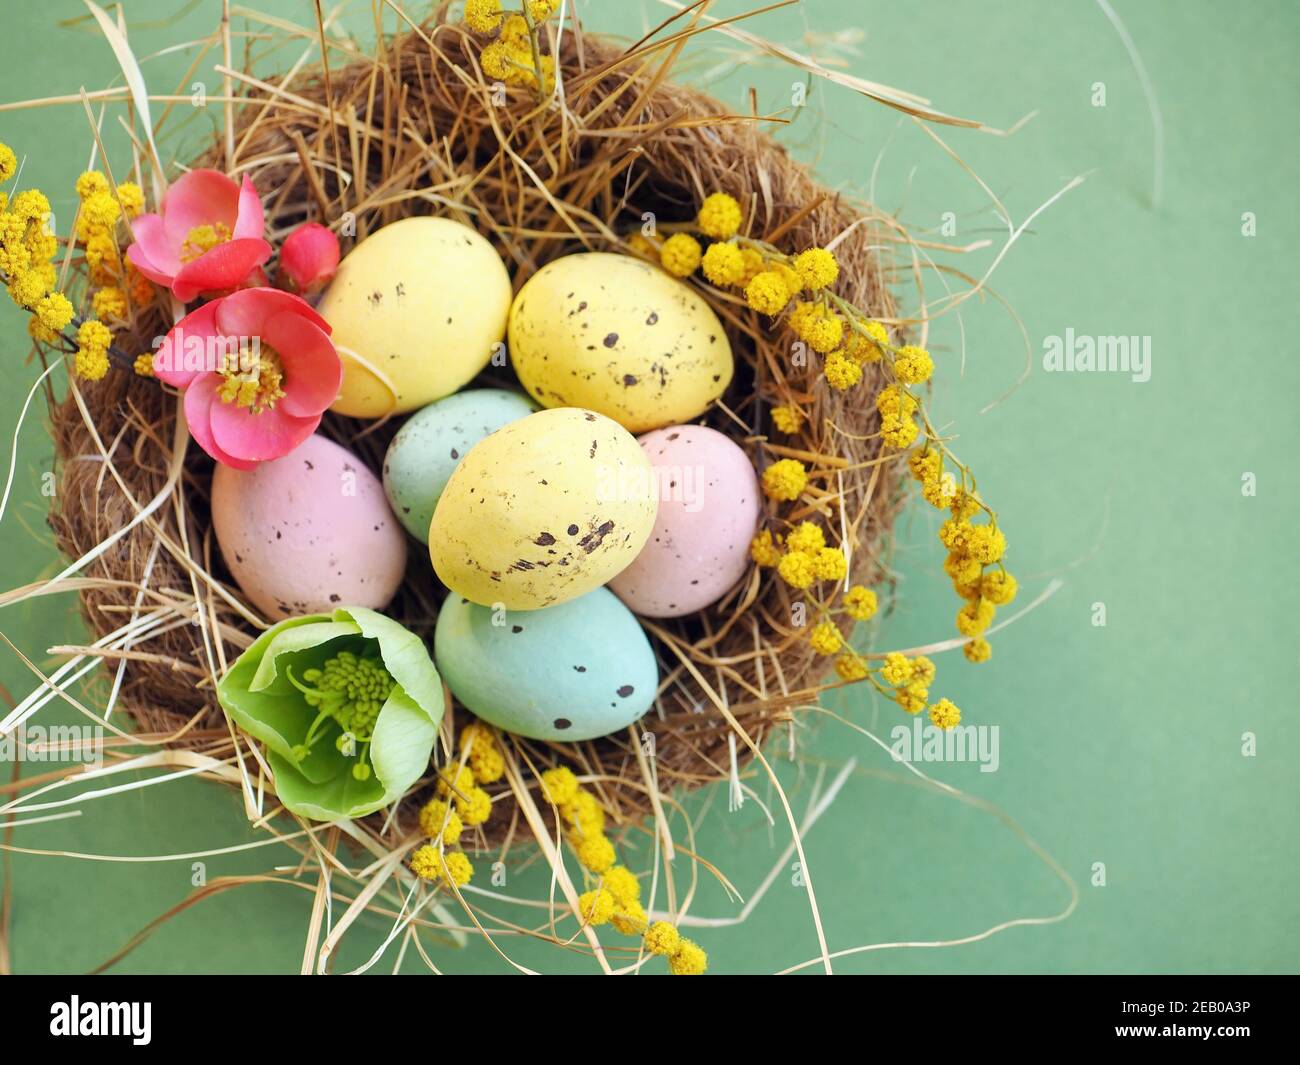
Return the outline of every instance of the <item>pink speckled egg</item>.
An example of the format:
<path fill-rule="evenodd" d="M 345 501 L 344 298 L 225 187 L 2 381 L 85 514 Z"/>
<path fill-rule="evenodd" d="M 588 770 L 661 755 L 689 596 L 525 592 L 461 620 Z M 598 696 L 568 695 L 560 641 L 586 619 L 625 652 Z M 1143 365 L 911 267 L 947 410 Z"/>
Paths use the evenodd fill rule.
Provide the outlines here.
<path fill-rule="evenodd" d="M 328 611 L 340 606 L 385 607 L 399 588 L 405 571 L 406 543 L 402 529 L 391 512 L 379 479 L 352 453 L 321 435 L 313 435 L 290 454 L 246 472 L 217 464 L 212 481 L 211 504 L 214 531 L 228 569 L 249 600 L 271 621 L 302 614 Z"/>
<path fill-rule="evenodd" d="M 608 584 L 633 612 L 650 617 L 675 617 L 694 612 L 716 601 L 742 577 L 748 565 L 750 544 L 760 512 L 760 491 L 756 473 L 745 452 L 728 437 L 712 429 L 693 425 L 658 428 L 638 439 L 653 467 L 660 501 L 655 525 L 649 540 L 634 561 Z"/>

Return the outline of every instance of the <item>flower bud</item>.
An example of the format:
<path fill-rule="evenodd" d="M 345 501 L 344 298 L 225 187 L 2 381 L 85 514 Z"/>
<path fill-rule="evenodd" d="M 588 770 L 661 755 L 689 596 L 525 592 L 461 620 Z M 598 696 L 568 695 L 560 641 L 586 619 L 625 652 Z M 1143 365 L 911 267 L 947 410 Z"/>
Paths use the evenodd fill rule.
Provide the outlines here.
<path fill-rule="evenodd" d="M 282 286 L 301 295 L 308 295 L 320 291 L 333 277 L 340 261 L 340 246 L 337 238 L 331 230 L 319 223 L 309 222 L 300 226 L 285 239 L 280 252 L 280 282 Z"/>

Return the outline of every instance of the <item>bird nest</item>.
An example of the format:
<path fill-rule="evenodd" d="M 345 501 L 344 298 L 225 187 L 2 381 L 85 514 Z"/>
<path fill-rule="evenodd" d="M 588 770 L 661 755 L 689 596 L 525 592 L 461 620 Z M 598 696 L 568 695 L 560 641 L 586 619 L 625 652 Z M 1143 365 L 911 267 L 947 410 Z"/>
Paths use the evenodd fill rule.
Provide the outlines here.
<path fill-rule="evenodd" d="M 296 76 L 290 89 L 268 80 L 250 88 L 229 135 L 192 164 L 229 169 L 251 176 L 265 205 L 270 238 L 308 220 L 354 219 L 355 240 L 407 215 L 438 214 L 464 221 L 491 240 L 511 269 L 516 290 L 546 262 L 579 250 L 630 252 L 628 239 L 650 216 L 662 226 L 691 219 L 704 196 L 721 189 L 741 202 L 748 235 L 787 248 L 833 245 L 842 270 L 837 293 L 879 321 L 895 316 L 870 213 L 823 187 L 752 119 L 735 115 L 711 97 L 666 79 L 664 58 L 573 29 L 556 42 L 562 103 L 539 103 L 536 92 L 502 89 L 480 72 L 476 43 L 462 26 L 437 19 L 393 38 L 380 55 Z M 77 559 L 103 545 L 81 593 L 85 616 L 97 637 L 109 637 L 144 610 L 171 617 L 122 649 L 119 704 L 159 744 L 219 752 L 234 742 L 215 699 L 214 678 L 266 626 L 228 575 L 211 532 L 209 494 L 214 462 L 195 447 L 177 455 L 177 401 L 153 380 L 117 373 L 53 403 L 51 412 L 61 480 L 50 522 L 64 551 Z M 822 690 L 826 667 L 795 620 L 799 592 L 756 564 L 721 601 L 687 618 L 643 621 L 659 659 L 661 684 L 653 711 L 623 734 L 576 744 L 510 740 L 520 758 L 536 770 L 565 764 L 592 783 L 615 822 L 637 821 L 654 811 L 661 795 L 729 778 Z M 808 486 L 794 507 L 764 518 L 775 531 L 813 517 L 848 557 L 851 582 L 874 585 L 882 575 L 876 556 L 900 502 L 900 460 L 880 457 L 879 414 L 869 400 L 879 365 L 867 365 L 863 391 L 830 388 L 816 358 L 791 359 L 791 334 L 733 293 L 702 283 L 697 288 L 725 325 L 737 361 L 735 380 L 702 422 L 736 440 L 759 468 L 792 457 L 809 467 Z M 423 550 L 413 550 L 403 587 L 385 612 L 429 640 L 443 594 Z M 320 429 L 378 469 L 399 418 L 377 425 L 328 414 Z M 487 838 L 514 835 L 519 822 L 515 796 L 498 795 Z M 140 351 L 171 325 L 160 301 L 134 323 Z M 769 419 L 773 406 L 795 406 L 805 415 L 797 432 L 776 434 Z M 443 752 L 471 717 L 448 696 Z M 375 814 L 375 830 L 399 834 L 410 825 Z M 480 383 L 509 384 L 505 371 L 489 371 Z"/>

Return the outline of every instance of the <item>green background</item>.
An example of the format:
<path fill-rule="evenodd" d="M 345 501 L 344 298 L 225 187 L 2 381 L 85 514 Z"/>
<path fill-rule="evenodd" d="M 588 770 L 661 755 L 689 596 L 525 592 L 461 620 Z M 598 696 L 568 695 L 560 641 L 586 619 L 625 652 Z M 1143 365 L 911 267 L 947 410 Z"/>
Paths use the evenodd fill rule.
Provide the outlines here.
<path fill-rule="evenodd" d="M 1076 174 L 1087 180 L 1040 216 L 999 267 L 992 284 L 1025 322 L 1035 370 L 1011 400 L 979 413 L 1018 378 L 1026 353 L 1015 322 L 995 299 L 963 304 L 967 365 L 960 376 L 958 321 L 946 315 L 929 338 L 940 367 L 934 409 L 1000 515 L 1026 603 L 1059 575 L 1063 589 L 996 639 L 994 660 L 979 668 L 944 654 L 938 688 L 963 707 L 967 722 L 1000 726 L 1000 769 L 984 775 L 972 764 L 925 765 L 932 775 L 1004 809 L 1079 883 L 1080 907 L 1064 924 L 1012 929 L 973 945 L 864 953 L 836 963 L 841 972 L 1295 971 L 1300 943 L 1295 630 L 1290 594 L 1297 582 L 1297 369 L 1293 341 L 1296 157 L 1300 92 L 1292 72 L 1300 9 L 1282 0 L 1251 3 L 1230 15 L 1217 2 L 1117 3 L 1154 82 L 1165 127 L 1163 202 L 1153 207 L 1153 124 L 1132 63 L 1097 3 L 811 0 L 748 25 L 769 38 L 843 59 L 849 71 L 929 96 L 939 108 L 1005 128 L 1033 109 L 1038 115 L 1012 137 L 939 129 L 1020 221 Z M 1068 891 L 995 817 L 910 781 L 882 750 L 832 721 L 802 732 L 806 765 L 781 768 L 797 810 L 804 808 L 819 767 L 858 757 L 856 772 L 805 842 L 831 950 L 875 942 L 964 937 L 1015 917 L 1054 915 L 1068 902 Z M 1006 239 L 985 192 L 912 122 L 845 90 L 815 84 L 807 107 L 781 136 L 834 187 L 874 196 L 916 231 L 935 238 L 945 211 L 955 213 L 957 242 Z M 190 862 L 116 864 L 17 854 L 12 857 L 12 968 L 22 973 L 84 971 L 105 959 L 141 926 L 190 892 Z M 250 840 L 235 793 L 189 781 L 86 803 L 79 819 L 13 829 L 14 846 L 146 856 L 227 846 Z M 311 896 L 277 888 L 245 888 L 203 903 L 169 923 L 114 971 L 297 971 Z M 108 46 L 85 25 L 55 26 L 84 10 L 72 0 L 7 4 L 0 41 L 0 102 L 103 87 L 116 72 Z M 715 972 L 767 972 L 812 959 L 818 951 L 805 893 L 784 869 L 745 926 L 699 931 Z M 955 602 L 941 573 L 933 510 L 910 508 L 898 530 L 899 605 L 880 626 L 879 646 L 910 646 L 950 635 Z M 89 139 L 80 105 L 0 114 L 0 137 L 27 158 L 22 181 L 47 189 L 66 220 Z M 56 571 L 39 487 L 51 450 L 38 416 L 25 425 L 13 501 L 0 529 L 0 587 L 10 587 Z M 693 801 L 702 816 L 700 848 L 749 894 L 789 842 L 784 823 L 769 828 L 756 802 L 729 814 L 722 793 Z M 1151 336 L 1152 379 L 1042 372 L 1042 338 L 1066 332 Z M 202 36 L 216 23 L 217 0 L 199 0 L 164 27 L 176 0 L 131 0 L 125 5 L 138 55 Z M 0 630 L 46 668 L 46 647 L 79 638 L 75 603 L 50 599 L 0 611 Z M 687 61 L 738 109 L 751 83 L 767 108 L 788 101 L 792 72 L 774 64 L 737 66 L 714 52 Z M 7 303 L 0 315 L 9 360 L 0 405 L 5 447 L 34 370 L 22 364 L 21 317 Z M 587 25 L 633 34 L 664 8 L 646 4 L 582 3 Z M 857 694 L 835 709 L 884 736 L 900 715 Z M 431 946 L 443 971 L 500 971 L 489 951 Z M 385 931 L 378 920 L 362 923 L 345 944 L 339 968 L 362 962 Z M 270 850 L 207 859 L 207 877 L 266 868 Z M 555 950 L 510 946 L 520 961 L 551 971 L 591 967 Z M 171 91 L 186 61 L 173 54 L 144 64 L 153 91 Z M 4 650 L 0 679 L 19 698 L 31 685 L 22 663 Z M 309 23 L 306 0 L 260 0 L 259 8 Z M 736 907 L 708 888 L 692 912 L 726 918 Z M 200 137 L 219 118 L 215 110 L 190 116 L 183 136 Z M 993 254 L 984 250 L 954 264 L 982 274 Z M 373 21 L 364 3 L 345 23 L 364 34 Z M 524 872 L 509 889 L 546 891 L 540 879 Z M 1256 215 L 1257 236 L 1242 235 L 1243 212 Z M 1257 755 L 1243 756 L 1243 733 L 1257 736 Z M 1244 473 L 1256 475 L 1257 495 L 1242 495 Z M 1093 625 L 1095 603 L 1105 604 L 1106 626 Z M 74 720 L 53 707 L 40 720 Z"/>

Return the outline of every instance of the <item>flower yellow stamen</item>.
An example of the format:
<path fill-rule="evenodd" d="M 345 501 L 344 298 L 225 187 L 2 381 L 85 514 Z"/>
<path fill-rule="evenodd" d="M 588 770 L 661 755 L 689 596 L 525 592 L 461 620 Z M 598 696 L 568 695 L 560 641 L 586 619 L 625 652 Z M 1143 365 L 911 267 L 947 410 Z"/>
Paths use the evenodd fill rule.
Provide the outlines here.
<path fill-rule="evenodd" d="M 225 368 L 220 371 L 224 380 L 218 390 L 218 396 L 223 402 L 235 404 L 256 414 L 273 409 L 277 401 L 284 396 L 284 371 L 278 352 L 265 343 L 261 343 L 256 352 L 243 348 L 236 354 L 228 354 Z"/>
<path fill-rule="evenodd" d="M 179 257 L 182 263 L 191 262 L 213 248 L 232 239 L 232 230 L 224 223 L 218 222 L 214 224 L 204 224 L 190 229 L 181 247 Z"/>
<path fill-rule="evenodd" d="M 304 671 L 301 682 L 290 670 L 286 671 L 287 679 L 304 695 L 304 701 L 318 712 L 303 741 L 293 752 L 300 761 L 307 756 L 327 719 L 333 719 L 343 731 L 335 741 L 339 750 L 357 756 L 358 760 L 351 770 L 356 780 L 366 780 L 371 775 L 366 753 L 379 714 L 396 684 L 379 657 L 361 656 L 344 651 L 324 661 L 319 669 L 311 668 Z"/>

